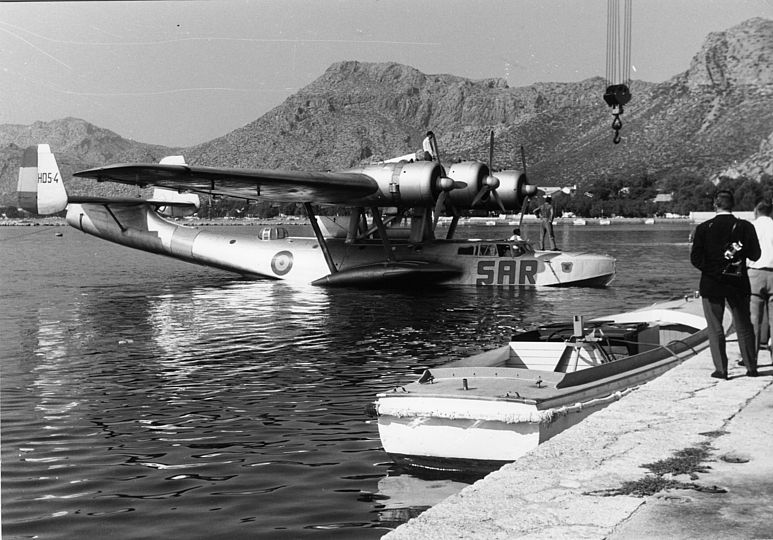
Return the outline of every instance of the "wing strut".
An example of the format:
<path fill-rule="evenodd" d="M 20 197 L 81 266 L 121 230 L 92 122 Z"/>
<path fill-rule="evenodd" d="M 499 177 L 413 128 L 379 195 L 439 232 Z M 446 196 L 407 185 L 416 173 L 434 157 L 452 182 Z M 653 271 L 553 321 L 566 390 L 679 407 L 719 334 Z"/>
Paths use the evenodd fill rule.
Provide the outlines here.
<path fill-rule="evenodd" d="M 387 232 L 381 216 L 380 209 L 377 207 L 372 207 L 371 209 L 373 216 L 374 221 L 376 225 L 383 244 L 386 255 L 387 261 L 392 262 L 394 259 L 389 241 Z"/>
<path fill-rule="evenodd" d="M 118 219 L 108 204 L 103 205 L 107 211 L 119 227 L 122 233 L 126 232 L 127 228 L 123 226 L 121 222 Z"/>
<path fill-rule="evenodd" d="M 338 270 L 334 262 L 325 239 L 317 222 L 311 203 L 304 202 L 304 207 L 311 224 L 313 230 L 316 238 L 318 241 L 331 274 L 335 274 Z"/>

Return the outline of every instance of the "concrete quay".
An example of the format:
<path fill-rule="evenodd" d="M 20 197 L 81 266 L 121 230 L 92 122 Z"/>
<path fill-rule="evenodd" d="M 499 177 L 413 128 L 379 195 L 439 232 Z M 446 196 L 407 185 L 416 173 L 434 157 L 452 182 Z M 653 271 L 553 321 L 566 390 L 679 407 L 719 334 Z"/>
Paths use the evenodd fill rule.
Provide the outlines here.
<path fill-rule="evenodd" d="M 773 538 L 773 371 L 767 350 L 760 353 L 760 377 L 746 377 L 745 368 L 735 365 L 740 356 L 735 341 L 727 343 L 731 365 L 729 381 L 710 378 L 713 367 L 708 349 L 542 445 L 514 463 L 508 465 L 445 500 L 383 537 L 388 540 L 416 539 L 602 539 Z M 671 464 L 680 451 L 702 449 L 704 458 L 690 475 L 643 467 L 657 462 Z M 623 483 L 644 480 L 671 482 L 662 490 L 642 497 L 623 493 Z"/>

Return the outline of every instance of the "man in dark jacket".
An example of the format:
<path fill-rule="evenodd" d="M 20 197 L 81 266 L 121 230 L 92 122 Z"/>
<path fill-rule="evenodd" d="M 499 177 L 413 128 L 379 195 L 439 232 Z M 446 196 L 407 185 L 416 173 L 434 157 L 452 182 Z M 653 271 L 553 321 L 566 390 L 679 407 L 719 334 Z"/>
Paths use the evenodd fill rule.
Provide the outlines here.
<path fill-rule="evenodd" d="M 744 365 L 749 376 L 757 376 L 757 365 L 755 337 L 750 317 L 750 286 L 746 266 L 746 259 L 757 260 L 761 253 L 759 242 L 753 224 L 737 218 L 732 213 L 734 198 L 732 192 L 721 190 L 716 195 L 714 201 L 717 216 L 697 226 L 691 252 L 691 263 L 701 271 L 699 291 L 702 297 L 703 308 L 708 327 L 710 348 L 715 370 L 710 376 L 727 380 L 728 366 L 725 344 L 725 335 L 722 322 L 726 301 L 730 308 Z"/>

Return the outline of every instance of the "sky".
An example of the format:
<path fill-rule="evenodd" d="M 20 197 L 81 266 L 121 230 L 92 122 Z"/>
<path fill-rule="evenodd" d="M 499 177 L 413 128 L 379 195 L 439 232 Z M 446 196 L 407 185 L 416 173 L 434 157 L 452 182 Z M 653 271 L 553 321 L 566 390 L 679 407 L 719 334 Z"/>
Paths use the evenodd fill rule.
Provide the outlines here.
<path fill-rule="evenodd" d="M 255 120 L 322 75 L 331 64 L 345 60 L 404 63 L 428 74 L 446 73 L 474 79 L 504 77 L 512 88 L 540 82 L 574 82 L 606 74 L 607 0 L 204 0 L 200 1 L 0 2 L 0 124 L 28 124 L 73 116 L 137 141 L 172 146 L 188 146 L 214 139 Z M 631 78 L 658 83 L 686 70 L 710 32 L 722 31 L 755 16 L 773 19 L 773 0 L 632 0 Z"/>

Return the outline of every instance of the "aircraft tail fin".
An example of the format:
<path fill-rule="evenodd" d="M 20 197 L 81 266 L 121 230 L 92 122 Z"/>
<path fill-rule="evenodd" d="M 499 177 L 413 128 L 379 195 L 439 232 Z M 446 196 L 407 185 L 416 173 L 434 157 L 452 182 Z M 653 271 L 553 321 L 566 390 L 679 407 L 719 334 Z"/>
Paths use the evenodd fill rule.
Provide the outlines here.
<path fill-rule="evenodd" d="M 23 210 L 42 215 L 53 214 L 65 209 L 68 203 L 68 199 L 62 178 L 55 158 L 48 144 L 27 147 L 24 153 L 19 173 L 17 188 L 19 205 Z"/>

